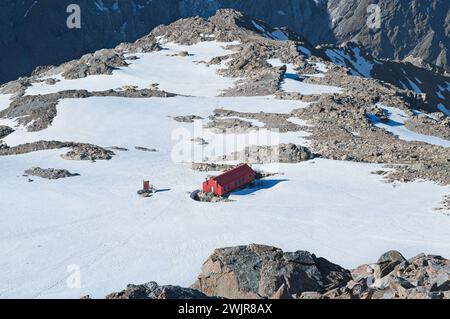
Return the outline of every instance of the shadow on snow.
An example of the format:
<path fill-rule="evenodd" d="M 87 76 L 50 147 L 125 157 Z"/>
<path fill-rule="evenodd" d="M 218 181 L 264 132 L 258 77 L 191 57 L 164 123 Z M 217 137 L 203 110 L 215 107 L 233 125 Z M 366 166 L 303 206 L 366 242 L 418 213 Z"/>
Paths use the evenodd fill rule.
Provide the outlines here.
<path fill-rule="evenodd" d="M 258 180 L 253 183 L 250 187 L 232 192 L 231 195 L 240 196 L 250 195 L 255 193 L 260 190 L 270 189 L 283 182 L 286 182 L 290 180 L 286 179 L 261 179 L 263 180 Z"/>

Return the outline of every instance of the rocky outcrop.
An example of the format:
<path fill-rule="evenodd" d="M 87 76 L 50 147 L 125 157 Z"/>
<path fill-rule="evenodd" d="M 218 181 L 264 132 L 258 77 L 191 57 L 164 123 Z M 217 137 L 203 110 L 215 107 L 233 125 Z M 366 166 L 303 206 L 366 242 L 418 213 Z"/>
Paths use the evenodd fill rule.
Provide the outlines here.
<path fill-rule="evenodd" d="M 236 167 L 236 165 L 223 164 L 213 163 L 192 163 L 192 169 L 198 171 L 202 172 L 219 171 L 223 171 L 231 169 Z"/>
<path fill-rule="evenodd" d="M 57 169 L 51 168 L 45 169 L 38 167 L 33 167 L 33 168 L 26 170 L 25 173 L 28 177 L 28 175 L 40 177 L 46 179 L 54 180 L 64 178 L 78 176 L 80 175 L 76 173 L 72 173 L 67 170 L 63 169 Z"/>
<path fill-rule="evenodd" d="M 241 151 L 231 153 L 220 157 L 216 161 L 237 161 L 241 163 L 256 164 L 279 163 L 297 163 L 309 160 L 314 158 L 314 155 L 308 148 L 290 143 L 291 144 L 282 144 L 275 146 L 250 146 Z"/>
<path fill-rule="evenodd" d="M 100 160 L 110 160 L 115 153 L 109 150 L 107 150 L 98 146 L 90 144 L 80 144 L 76 143 L 78 144 L 73 145 L 72 150 L 61 156 L 63 159 L 70 160 L 95 161 Z"/>
<path fill-rule="evenodd" d="M 129 66 L 125 59 L 125 57 L 121 54 L 111 50 L 102 49 L 92 54 L 88 54 L 84 56 L 80 59 L 73 62 L 69 62 L 59 68 L 64 69 L 62 76 L 67 79 L 74 79 L 83 78 L 89 75 L 112 74 L 112 71 L 121 67 Z"/>
<path fill-rule="evenodd" d="M 109 160 L 116 154 L 112 151 L 108 150 L 96 145 L 83 143 L 52 141 L 39 141 L 35 142 L 22 144 L 11 147 L 3 144 L 4 146 L 0 148 L 0 156 L 5 156 L 25 154 L 38 151 L 60 149 L 67 148 L 72 149 L 61 157 L 68 160 L 87 160 L 91 161 L 102 160 Z"/>
<path fill-rule="evenodd" d="M 415 132 L 426 135 L 435 136 L 445 139 L 450 140 L 450 118 L 441 113 L 442 114 L 436 113 L 438 114 L 430 115 L 430 116 L 423 114 L 418 115 L 411 118 L 405 122 L 405 127 Z"/>
<path fill-rule="evenodd" d="M 328 289 L 344 284 L 351 279 L 350 272 L 338 266 L 305 251 L 299 251 L 292 253 L 285 253 L 281 250 L 273 247 L 256 245 L 217 249 L 208 259 L 203 266 L 197 282 L 192 286 L 210 296 L 221 296 L 227 298 L 248 298 L 252 299 L 265 298 L 291 298 L 304 292 L 317 292 L 321 293 Z"/>
<path fill-rule="evenodd" d="M 207 296 L 200 291 L 188 288 L 184 288 L 177 286 L 160 286 L 154 282 L 150 282 L 142 285 L 128 285 L 126 289 L 122 291 L 109 294 L 105 299 L 216 299 Z"/>
<path fill-rule="evenodd" d="M 214 132 L 219 134 L 222 133 L 233 133 L 238 134 L 247 132 L 251 130 L 257 130 L 258 127 L 247 121 L 242 119 L 234 118 L 217 118 L 204 125 L 204 129 L 209 129 Z"/>
<path fill-rule="evenodd" d="M 171 286 L 159 286 L 155 283 L 140 285 L 129 285 L 125 291 L 108 295 L 109 299 L 201 299 L 221 297 L 231 299 L 354 299 L 450 299 L 450 260 L 438 256 L 421 254 L 408 260 L 396 251 L 389 251 L 382 255 L 376 263 L 363 265 L 351 270 L 347 270 L 323 258 L 318 257 L 306 251 L 286 252 L 274 247 L 253 244 L 248 246 L 242 246 L 218 249 L 206 260 L 196 282 L 188 289 Z"/>
<path fill-rule="evenodd" d="M 233 131 L 245 131 L 251 129 L 262 129 L 260 128 L 275 130 L 281 133 L 301 131 L 305 128 L 288 120 L 293 116 L 288 113 L 274 113 L 260 112 L 256 113 L 242 112 L 224 109 L 216 109 L 210 117 L 212 121 L 204 126 L 207 128 L 212 128 L 216 131 L 222 132 Z M 251 121 L 259 122 L 263 125 L 259 126 L 254 125 Z"/>
<path fill-rule="evenodd" d="M 196 201 L 207 203 L 219 203 L 228 202 L 232 201 L 228 198 L 228 195 L 222 196 L 218 196 L 210 192 L 207 193 L 202 191 L 196 191 L 191 194 L 191 198 Z"/>
<path fill-rule="evenodd" d="M 7 126 L 1 125 L 0 126 L 0 139 L 1 139 L 9 135 L 14 132 L 14 129 L 11 128 Z"/>
<path fill-rule="evenodd" d="M 174 117 L 174 120 L 181 123 L 192 123 L 196 120 L 202 120 L 203 118 L 199 116 L 195 115 L 186 115 L 184 116 L 178 116 Z"/>

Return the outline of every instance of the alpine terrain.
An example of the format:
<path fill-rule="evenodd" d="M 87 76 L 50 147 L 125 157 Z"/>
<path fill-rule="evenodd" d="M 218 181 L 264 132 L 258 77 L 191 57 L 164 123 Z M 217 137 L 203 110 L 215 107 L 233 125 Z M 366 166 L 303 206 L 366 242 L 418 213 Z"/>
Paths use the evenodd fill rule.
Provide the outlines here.
<path fill-rule="evenodd" d="M 57 66 L 40 66 L 29 76 L 0 85 L 0 249 L 1 253 L 0 298 L 72 298 L 89 297 L 196 298 L 216 297 L 237 298 L 449 298 L 449 261 L 437 255 L 450 256 L 450 77 L 436 65 L 409 60 L 388 59 L 355 41 L 331 42 L 275 26 L 233 9 L 220 9 L 208 18 L 190 17 L 161 26 L 134 42 L 124 42 L 111 49 L 103 49 Z M 222 197 L 201 190 L 204 181 L 244 162 L 255 171 L 252 182 Z M 130 283 L 151 282 L 143 286 L 131 286 L 116 294 Z"/>
<path fill-rule="evenodd" d="M 2 35 L 0 42 L 0 84 L 29 74 L 38 66 L 59 64 L 98 49 L 111 48 L 122 42 L 133 42 L 161 23 L 167 24 L 182 18 L 197 16 L 208 18 L 221 8 L 232 8 L 243 12 L 253 17 L 263 20 L 276 27 L 286 26 L 290 29 L 301 34 L 311 43 L 315 45 L 327 43 L 335 45 L 340 45 L 350 41 L 360 43 L 377 58 L 406 59 L 422 65 L 431 64 L 449 72 L 450 50 L 450 4 L 448 0 L 236 0 L 62 0 L 55 1 L 43 0 L 2 0 L 0 4 L 0 28 Z M 70 29 L 66 27 L 66 20 L 70 14 L 65 12 L 70 4 L 76 4 L 80 7 L 81 19 L 81 28 Z M 372 11 L 367 9 L 373 4 L 379 5 L 381 21 L 379 26 L 370 29 L 368 22 Z"/>

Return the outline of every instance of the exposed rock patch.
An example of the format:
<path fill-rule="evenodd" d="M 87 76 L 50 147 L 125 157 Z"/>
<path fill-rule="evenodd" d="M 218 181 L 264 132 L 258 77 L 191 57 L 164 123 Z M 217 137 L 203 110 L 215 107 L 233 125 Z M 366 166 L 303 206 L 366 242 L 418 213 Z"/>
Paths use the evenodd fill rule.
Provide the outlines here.
<path fill-rule="evenodd" d="M 227 196 L 218 196 L 212 193 L 206 193 L 202 191 L 199 191 L 197 192 L 191 196 L 194 200 L 201 202 L 213 203 L 230 202 L 230 198 L 229 200 Z"/>
<path fill-rule="evenodd" d="M 432 114 L 436 117 L 427 116 L 422 114 L 411 118 L 405 122 L 405 127 L 420 134 L 440 137 L 441 138 L 450 140 L 450 118 L 441 113 L 442 114 Z"/>
<path fill-rule="evenodd" d="M 450 210 L 450 195 L 446 195 L 441 203 L 441 204 L 442 205 L 434 210 L 440 211 L 444 211 L 449 212 Z"/>
<path fill-rule="evenodd" d="M 236 167 L 236 165 L 223 164 L 209 163 L 193 163 L 192 165 L 192 169 L 198 171 L 204 172 L 215 171 L 223 171 L 231 169 Z"/>
<path fill-rule="evenodd" d="M 108 49 L 103 49 L 91 54 L 84 55 L 81 59 L 72 61 L 64 64 L 52 70 L 52 73 L 62 73 L 62 76 L 67 79 L 77 79 L 86 77 L 90 75 L 99 75 L 112 74 L 113 71 L 119 68 L 129 66 L 123 54 L 117 51 Z"/>
<path fill-rule="evenodd" d="M 207 145 L 209 144 L 208 141 L 207 141 L 204 139 L 200 137 L 198 137 L 194 139 L 191 139 L 191 142 L 193 142 L 197 143 L 201 145 Z"/>
<path fill-rule="evenodd" d="M 258 127 L 247 121 L 241 119 L 235 118 L 217 118 L 204 125 L 204 128 L 209 129 L 216 133 L 236 133 L 236 134 L 248 132 L 250 130 L 254 130 L 258 129 Z"/>
<path fill-rule="evenodd" d="M 387 168 L 394 168 L 394 171 L 391 171 L 383 177 L 389 182 L 394 182 L 398 181 L 403 182 L 410 182 L 418 180 L 432 180 L 439 184 L 444 185 L 450 185 L 450 180 L 449 163 L 444 162 L 440 163 L 421 163 L 405 165 L 386 165 Z"/>
<path fill-rule="evenodd" d="M 264 124 L 264 129 L 274 129 L 281 133 L 299 131 L 304 129 L 304 127 L 287 120 L 293 116 L 289 113 L 271 113 L 261 112 L 257 113 L 241 112 L 223 109 L 217 109 L 213 111 L 213 115 L 210 117 L 213 121 L 208 124 L 207 127 L 214 127 L 215 124 L 219 123 L 217 130 L 223 130 L 232 129 L 235 124 L 239 131 L 249 129 L 249 128 L 256 129 L 260 127 L 254 125 L 250 122 L 245 121 L 246 119 L 251 120 L 256 120 Z M 244 120 L 236 121 L 225 121 L 223 120 L 232 117 Z M 250 128 L 246 123 L 242 124 L 241 122 L 246 122 L 250 124 Z"/>
<path fill-rule="evenodd" d="M 201 117 L 196 115 L 188 115 L 184 116 L 178 116 L 174 117 L 174 120 L 178 122 L 185 123 L 192 123 L 196 120 L 200 120 L 204 118 Z"/>
<path fill-rule="evenodd" d="M 123 43 L 119 44 L 116 48 L 116 50 L 120 52 L 137 53 L 148 53 L 162 50 L 162 48 L 158 42 L 153 34 L 149 34 L 149 35 L 143 37 L 139 39 L 133 43 Z M 127 57 L 128 60 L 131 57 Z"/>
<path fill-rule="evenodd" d="M 149 152 L 157 152 L 157 150 L 156 149 L 152 149 L 145 147 L 140 146 L 136 146 L 135 149 L 140 151 Z"/>
<path fill-rule="evenodd" d="M 400 94 L 389 85 L 376 85 L 372 82 L 361 78 L 354 77 L 346 93 L 338 95 L 316 96 L 308 98 L 312 103 L 309 107 L 295 110 L 291 114 L 308 121 L 311 125 L 303 128 L 310 133 L 311 149 L 322 156 L 330 159 L 372 163 L 378 163 L 403 164 L 394 167 L 397 171 L 389 175 L 389 179 L 403 181 L 419 179 L 430 180 L 445 185 L 450 185 L 450 177 L 448 173 L 450 169 L 450 149 L 420 142 L 402 140 L 383 129 L 373 126 L 369 119 L 369 115 L 383 116 L 382 110 L 376 107 L 376 102 L 400 108 L 412 117 L 414 113 L 407 108 L 408 104 Z M 346 78 L 343 75 L 340 81 Z"/>
<path fill-rule="evenodd" d="M 236 152 L 220 157 L 217 161 L 237 161 L 243 163 L 255 164 L 278 163 L 297 163 L 313 159 L 315 156 L 308 148 L 293 144 L 281 144 L 277 146 L 251 146 L 247 147 L 242 151 Z"/>
<path fill-rule="evenodd" d="M 99 160 L 110 160 L 115 153 L 98 146 L 90 144 L 70 142 L 50 141 L 37 141 L 39 142 L 28 143 L 10 147 L 7 146 L 0 149 L 0 156 L 16 155 L 25 154 L 38 151 L 68 148 L 72 150 L 61 156 L 65 159 L 72 160 L 88 160 L 92 161 Z"/>
<path fill-rule="evenodd" d="M 38 167 L 33 167 L 33 168 L 26 170 L 24 174 L 34 176 L 40 177 L 46 179 L 54 180 L 64 178 L 78 176 L 80 175 L 76 173 L 72 173 L 67 170 L 63 169 L 55 169 L 51 168 L 45 169 Z"/>
<path fill-rule="evenodd" d="M 110 147 L 108 147 L 108 149 L 112 149 L 113 150 L 126 152 L 129 151 L 128 149 L 124 147 L 112 146 Z"/>
<path fill-rule="evenodd" d="M 4 138 L 14 132 L 14 129 L 11 128 L 7 126 L 1 125 L 0 126 L 0 139 Z"/>
<path fill-rule="evenodd" d="M 80 144 L 76 143 L 72 148 L 72 150 L 63 155 L 62 154 L 62 158 L 69 160 L 81 160 L 85 161 L 87 160 L 91 161 L 102 160 L 110 160 L 115 153 L 95 145 L 89 144 Z"/>
<path fill-rule="evenodd" d="M 5 94 L 13 94 L 12 100 L 13 99 L 22 96 L 25 94 L 26 90 L 31 84 L 31 79 L 29 78 L 24 78 L 24 77 L 18 79 L 14 81 L 9 82 L 0 86 L 0 93 Z"/>

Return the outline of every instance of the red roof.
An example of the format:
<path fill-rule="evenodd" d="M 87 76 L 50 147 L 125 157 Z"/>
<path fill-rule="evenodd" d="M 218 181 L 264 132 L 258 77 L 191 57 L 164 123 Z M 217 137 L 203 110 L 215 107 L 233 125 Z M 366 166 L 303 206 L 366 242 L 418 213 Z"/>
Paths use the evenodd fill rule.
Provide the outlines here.
<path fill-rule="evenodd" d="M 235 168 L 227 171 L 222 174 L 217 176 L 213 179 L 217 181 L 220 185 L 226 185 L 245 176 L 255 174 L 252 168 L 250 167 L 246 164 L 241 164 Z"/>

